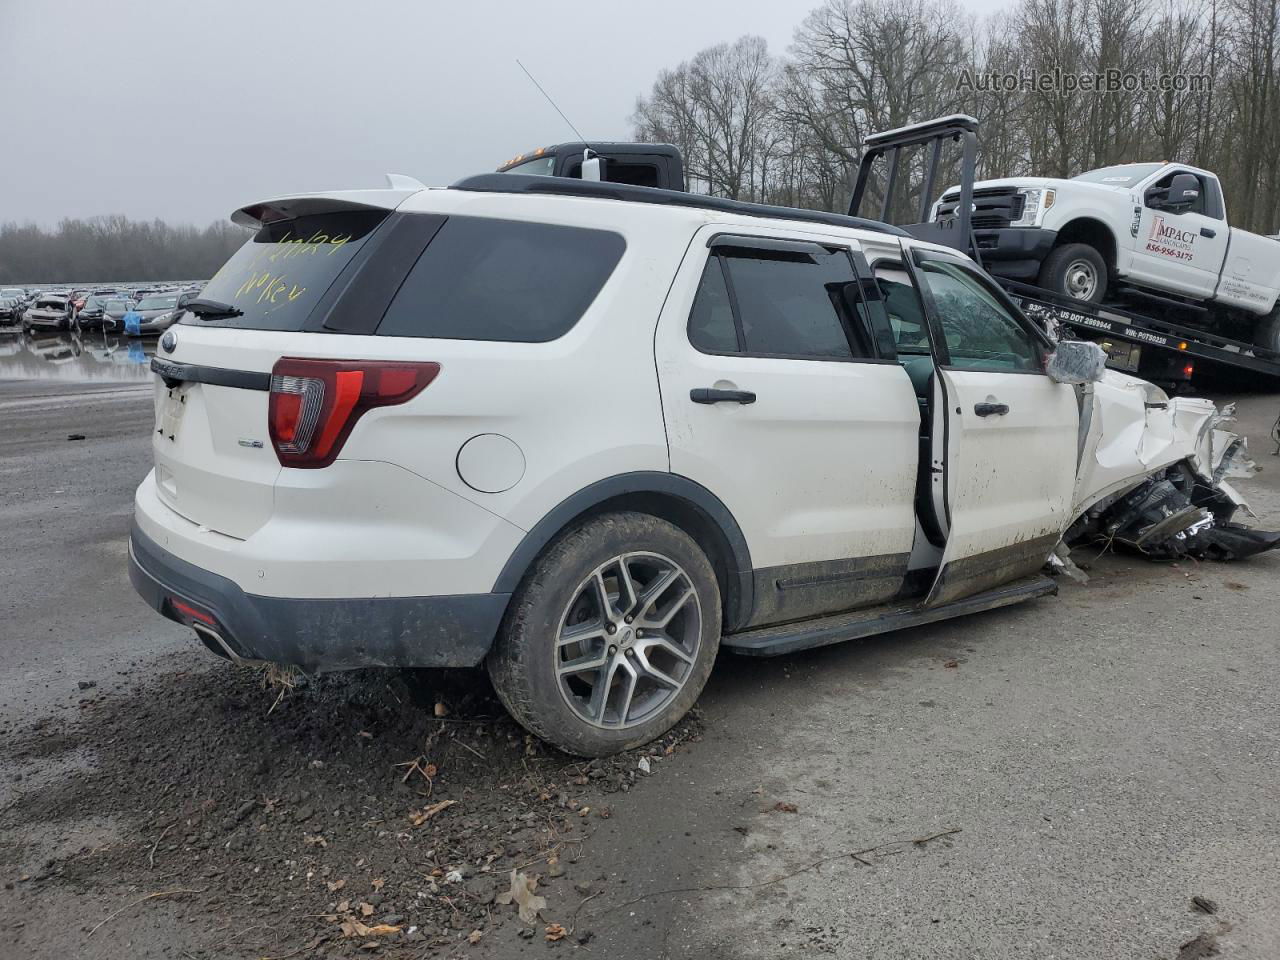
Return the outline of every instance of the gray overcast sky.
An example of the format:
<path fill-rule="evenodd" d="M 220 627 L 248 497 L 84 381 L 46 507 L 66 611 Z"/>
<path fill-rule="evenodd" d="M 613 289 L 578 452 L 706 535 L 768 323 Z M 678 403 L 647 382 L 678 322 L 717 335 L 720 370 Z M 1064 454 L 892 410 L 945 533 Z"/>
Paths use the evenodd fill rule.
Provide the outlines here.
<path fill-rule="evenodd" d="M 6 134 L 0 169 L 0 219 L 52 223 L 62 217 L 115 213 L 201 223 L 226 216 L 237 206 L 283 192 L 380 185 L 385 172 L 408 173 L 432 185 L 490 169 L 530 147 L 572 138 L 572 134 L 514 63 L 518 56 L 588 138 L 626 138 L 635 97 L 648 90 L 659 68 L 675 65 L 704 47 L 751 32 L 765 37 L 774 53 L 784 53 L 795 27 L 819 0 L 652 0 L 619 17 L 606 5 L 558 0 L 535 4 L 490 0 L 448 3 L 422 0 L 0 0 L 0 114 Z M 978 14 L 1008 6 L 1008 0 L 962 0 Z"/>

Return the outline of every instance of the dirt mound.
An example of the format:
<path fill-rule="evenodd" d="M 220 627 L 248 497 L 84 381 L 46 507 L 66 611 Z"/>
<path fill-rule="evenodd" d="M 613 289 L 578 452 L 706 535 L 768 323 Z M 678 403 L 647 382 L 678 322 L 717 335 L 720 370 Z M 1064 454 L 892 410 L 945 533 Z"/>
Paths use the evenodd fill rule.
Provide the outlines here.
<path fill-rule="evenodd" d="M 687 719 L 661 742 L 605 760 L 588 762 L 556 752 L 527 735 L 505 715 L 482 676 L 473 672 L 404 674 L 374 671 L 268 685 L 261 670 L 223 667 L 153 676 L 127 694 L 88 698 L 76 723 L 43 722 L 7 732 L 0 759 L 22 772 L 68 764 L 66 775 L 25 777 L 0 819 L 0 861 L 42 864 L 13 880 L 22 889 L 68 884 L 75 891 L 111 889 L 126 903 L 130 893 L 173 892 L 223 945 L 211 955 L 338 956 L 369 951 L 418 956 L 498 936 L 531 935 L 512 906 L 500 905 L 514 869 L 536 878 L 549 902 L 532 933 L 541 940 L 573 942 L 573 913 L 590 889 L 571 869 L 598 818 L 611 816 L 610 799 L 642 778 L 640 756 L 667 754 L 696 736 L 697 719 Z M 32 836 L 56 834 L 106 810 L 119 818 L 118 839 L 52 859 Z M 227 918 L 240 933 L 227 943 Z"/>

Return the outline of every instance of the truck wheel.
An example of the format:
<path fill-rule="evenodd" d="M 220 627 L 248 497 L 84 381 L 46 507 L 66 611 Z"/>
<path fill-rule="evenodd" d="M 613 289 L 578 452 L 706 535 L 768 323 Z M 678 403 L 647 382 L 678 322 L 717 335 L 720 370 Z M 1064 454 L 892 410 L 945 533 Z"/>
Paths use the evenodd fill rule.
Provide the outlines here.
<path fill-rule="evenodd" d="M 597 516 L 564 534 L 548 548 L 514 595 L 486 664 L 497 694 L 515 719 L 532 733 L 566 751 L 581 756 L 603 756 L 646 743 L 678 723 L 697 699 L 711 670 L 720 640 L 722 602 L 710 560 L 690 537 L 674 525 L 650 515 L 628 512 Z"/>
<path fill-rule="evenodd" d="M 1100 303 L 1106 292 L 1108 281 L 1107 266 L 1101 254 L 1093 247 L 1084 243 L 1068 243 L 1054 249 L 1042 264 L 1038 279 L 1039 286 L 1060 295 L 1091 303 Z"/>
<path fill-rule="evenodd" d="M 1280 354 L 1280 304 L 1278 304 L 1269 315 L 1260 321 L 1254 333 L 1254 344 L 1264 349 Z"/>

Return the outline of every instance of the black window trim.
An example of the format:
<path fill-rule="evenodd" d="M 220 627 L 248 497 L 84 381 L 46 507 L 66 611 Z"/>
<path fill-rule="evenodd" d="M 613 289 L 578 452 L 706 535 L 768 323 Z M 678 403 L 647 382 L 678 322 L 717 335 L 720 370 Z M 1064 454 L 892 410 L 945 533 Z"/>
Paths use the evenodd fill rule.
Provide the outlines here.
<path fill-rule="evenodd" d="M 925 315 L 929 325 L 935 365 L 944 370 L 1009 374 L 1049 376 L 1044 369 L 1034 370 L 981 366 L 953 366 L 939 316 L 939 312 L 931 290 L 921 279 L 917 272 L 927 260 L 951 264 L 961 269 L 997 300 L 1032 339 L 1039 342 L 1048 354 L 1053 349 L 1054 343 L 1048 334 L 1027 318 L 1002 289 L 965 259 L 940 251 L 912 247 L 908 271 L 925 306 Z"/>
<path fill-rule="evenodd" d="M 712 235 L 706 243 L 707 255 L 698 273 L 699 285 L 711 258 L 718 261 L 727 288 L 739 350 L 732 352 L 706 350 L 694 343 L 691 334 L 693 300 L 690 304 L 685 326 L 686 338 L 692 348 L 704 355 L 740 358 L 881 364 L 897 363 L 896 350 L 894 357 L 836 357 L 823 355 L 759 353 L 747 351 L 736 290 L 723 253 L 717 252 L 716 248 L 731 249 L 832 254 L 843 251 L 857 282 L 860 301 L 871 310 L 863 289 L 864 275 L 860 272 L 855 254 L 862 255 L 858 249 L 842 243 L 724 232 Z M 837 318 L 852 354 L 854 350 L 854 341 L 845 318 L 837 313 Z M 866 332 L 873 348 L 879 350 L 881 346 L 879 333 L 868 316 L 869 328 Z M 694 296 L 696 302 L 697 291 L 696 286 Z"/>

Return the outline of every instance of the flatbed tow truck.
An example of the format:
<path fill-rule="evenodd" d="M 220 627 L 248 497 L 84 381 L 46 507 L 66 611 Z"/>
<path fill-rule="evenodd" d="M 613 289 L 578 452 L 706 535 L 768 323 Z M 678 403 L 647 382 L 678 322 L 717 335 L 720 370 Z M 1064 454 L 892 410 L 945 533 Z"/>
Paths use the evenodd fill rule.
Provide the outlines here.
<path fill-rule="evenodd" d="M 1023 313 L 1055 334 L 1098 342 L 1108 354 L 1108 365 L 1175 390 L 1187 387 L 1197 373 L 1212 367 L 1242 370 L 1280 385 L 1280 354 L 1197 327 L 1176 323 L 1126 305 L 1092 304 L 1062 296 L 1022 282 L 993 276 Z M 969 116 L 953 115 L 868 136 L 848 212 L 888 222 L 908 149 L 925 149 L 928 161 L 920 196 L 919 222 L 895 224 L 919 239 L 953 247 L 983 263 L 971 227 L 978 121 Z M 687 190 L 680 150 L 671 144 L 586 143 L 574 142 L 539 148 L 507 162 L 499 171 L 613 181 L 679 191 Z M 931 222 L 928 218 L 934 200 L 943 150 L 947 143 L 957 143 L 961 152 L 960 195 L 954 219 Z M 861 212 L 878 163 L 885 163 L 879 212 Z"/>
<path fill-rule="evenodd" d="M 992 276 L 1024 313 L 1056 335 L 1096 341 L 1108 354 L 1108 366 L 1174 389 L 1186 387 L 1205 365 L 1244 370 L 1280 384 L 1280 355 L 1255 345 L 1222 337 L 1202 328 L 1176 323 L 1151 314 L 1136 312 L 1130 305 L 1092 304 L 1062 296 L 1023 282 Z M 983 260 L 971 227 L 978 122 L 970 116 L 954 115 L 868 136 L 848 214 L 859 215 L 878 161 L 885 162 L 880 218 L 888 223 L 906 149 L 913 148 L 929 150 L 928 165 L 921 191 L 920 223 L 897 225 L 919 239 L 955 247 L 981 264 Z M 961 151 L 960 195 L 955 218 L 945 221 L 928 221 L 943 149 L 948 141 L 958 143 Z"/>

